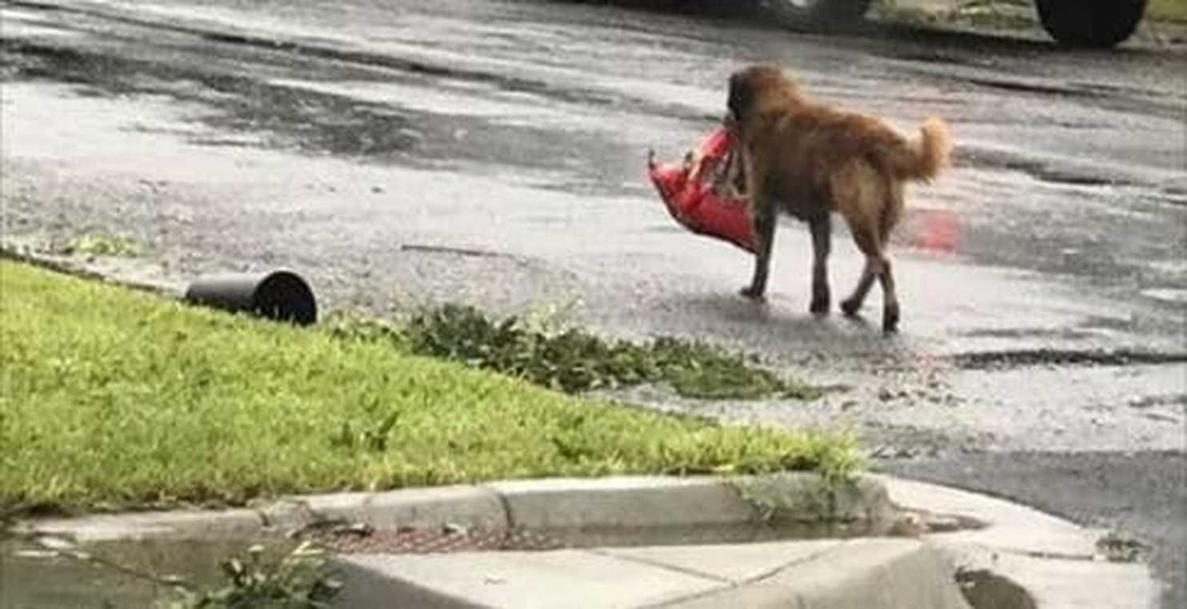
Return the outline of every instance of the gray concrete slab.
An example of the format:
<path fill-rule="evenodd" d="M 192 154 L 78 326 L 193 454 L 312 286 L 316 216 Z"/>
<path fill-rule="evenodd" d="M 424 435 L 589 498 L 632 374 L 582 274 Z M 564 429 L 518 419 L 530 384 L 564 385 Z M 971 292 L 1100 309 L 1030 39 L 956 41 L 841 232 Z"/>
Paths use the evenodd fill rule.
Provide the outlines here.
<path fill-rule="evenodd" d="M 810 560 L 792 565 L 765 578 L 739 586 L 690 597 L 662 606 L 683 609 L 708 609 L 721 607 L 831 609 L 970 609 L 955 584 L 952 564 L 935 548 L 919 541 L 900 539 L 866 539 L 846 542 L 831 550 L 817 554 Z"/>
<path fill-rule="evenodd" d="M 976 556 L 967 554 L 957 559 L 965 569 L 985 568 L 1010 579 L 1027 590 L 1041 609 L 1127 609 L 1156 606 L 1161 589 L 1157 582 L 1150 577 L 1148 564 L 1109 562 L 1101 560 L 1053 560 L 1049 557 L 1023 555 L 1011 553 L 982 553 Z"/>
<path fill-rule="evenodd" d="M 455 599 L 458 607 L 485 607 L 515 609 L 539 609 L 565 607 L 579 607 L 591 609 L 623 609 L 660 603 L 675 597 L 709 590 L 725 585 L 720 581 L 701 577 L 673 569 L 642 564 L 579 550 L 563 550 L 548 552 L 465 553 L 457 554 L 388 556 L 361 555 L 344 557 L 342 563 L 359 568 L 382 572 L 387 576 L 431 590 L 444 597 Z"/>
<path fill-rule="evenodd" d="M 614 548 L 603 548 L 596 551 L 605 555 L 649 565 L 658 565 L 737 585 L 747 581 L 758 580 L 797 563 L 806 562 L 841 545 L 843 541 L 834 539 L 803 541 L 791 541 L 722 545 L 693 545 Z"/>

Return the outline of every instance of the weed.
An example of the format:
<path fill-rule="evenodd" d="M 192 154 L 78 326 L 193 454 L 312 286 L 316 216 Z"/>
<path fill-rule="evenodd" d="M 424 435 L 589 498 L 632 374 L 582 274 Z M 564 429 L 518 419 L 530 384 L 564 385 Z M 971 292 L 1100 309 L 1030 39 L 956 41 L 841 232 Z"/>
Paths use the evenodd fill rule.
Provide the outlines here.
<path fill-rule="evenodd" d="M 237 556 L 224 560 L 220 565 L 226 583 L 218 588 L 202 592 L 177 589 L 182 599 L 165 604 L 163 609 L 326 609 L 342 585 L 331 576 L 327 568 L 324 553 L 306 541 L 278 560 L 270 560 L 264 557 L 264 548 L 259 545 L 249 548 L 244 556 Z"/>
<path fill-rule="evenodd" d="M 400 415 L 399 411 L 393 411 L 385 418 L 372 427 L 360 429 L 356 432 L 350 421 L 343 421 L 342 426 L 338 434 L 331 438 L 331 446 L 352 450 L 358 447 L 374 452 L 381 453 L 387 451 L 389 435 Z"/>

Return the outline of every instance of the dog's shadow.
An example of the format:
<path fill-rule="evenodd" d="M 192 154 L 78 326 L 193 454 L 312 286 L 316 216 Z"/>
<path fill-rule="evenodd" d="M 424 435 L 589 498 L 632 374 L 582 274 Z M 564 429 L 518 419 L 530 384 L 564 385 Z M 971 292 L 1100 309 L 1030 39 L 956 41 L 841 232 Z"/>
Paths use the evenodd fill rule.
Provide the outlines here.
<path fill-rule="evenodd" d="M 895 335 L 886 335 L 878 327 L 861 316 L 847 316 L 834 307 L 828 315 L 809 314 L 806 302 L 775 295 L 765 301 L 754 301 L 737 294 L 723 293 L 685 294 L 672 303 L 673 307 L 692 318 L 700 320 L 704 331 L 728 336 L 732 339 L 761 344 L 807 346 L 813 344 L 827 345 L 844 349 L 881 351 L 898 347 Z"/>

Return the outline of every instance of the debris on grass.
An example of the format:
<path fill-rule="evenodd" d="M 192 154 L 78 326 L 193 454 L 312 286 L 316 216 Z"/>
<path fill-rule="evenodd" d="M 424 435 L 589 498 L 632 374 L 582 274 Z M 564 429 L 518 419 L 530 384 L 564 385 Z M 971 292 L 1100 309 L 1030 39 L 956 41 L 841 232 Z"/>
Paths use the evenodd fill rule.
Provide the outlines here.
<path fill-rule="evenodd" d="M 569 393 L 661 382 L 669 384 L 680 396 L 702 399 L 752 399 L 776 397 L 810 400 L 820 397 L 824 389 L 785 379 L 758 365 L 756 360 L 707 343 L 663 336 L 642 344 L 621 340 L 608 340 L 580 328 L 552 328 L 513 316 L 498 319 L 470 306 L 449 304 L 417 312 L 404 325 L 343 315 L 331 322 L 331 333 L 344 338 L 381 342 L 414 354 L 442 358 L 525 379 L 536 384 Z"/>
<path fill-rule="evenodd" d="M 130 258 L 139 257 L 145 254 L 145 247 L 141 242 L 131 237 L 94 232 L 80 235 L 67 240 L 63 243 L 51 246 L 51 253 L 68 256 L 97 256 Z"/>
<path fill-rule="evenodd" d="M 1096 541 L 1096 549 L 1107 560 L 1111 562 L 1136 562 L 1148 556 L 1150 550 L 1149 546 L 1134 538 L 1116 531 L 1111 531 Z"/>

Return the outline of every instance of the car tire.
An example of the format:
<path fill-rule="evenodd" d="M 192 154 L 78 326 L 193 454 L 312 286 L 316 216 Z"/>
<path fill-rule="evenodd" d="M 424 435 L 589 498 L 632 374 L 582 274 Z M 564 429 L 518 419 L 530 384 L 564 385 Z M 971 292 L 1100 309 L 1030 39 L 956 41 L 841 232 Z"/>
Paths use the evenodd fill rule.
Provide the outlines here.
<path fill-rule="evenodd" d="M 1114 46 L 1128 39 L 1135 30 L 1144 13 L 1147 0 L 1035 0 L 1040 20 L 1045 30 L 1059 43 L 1070 47 L 1105 48 Z"/>
<path fill-rule="evenodd" d="M 765 4 L 784 24 L 792 26 L 806 26 L 815 28 L 845 25 L 860 20 L 868 10 L 873 0 L 766 0 Z"/>

